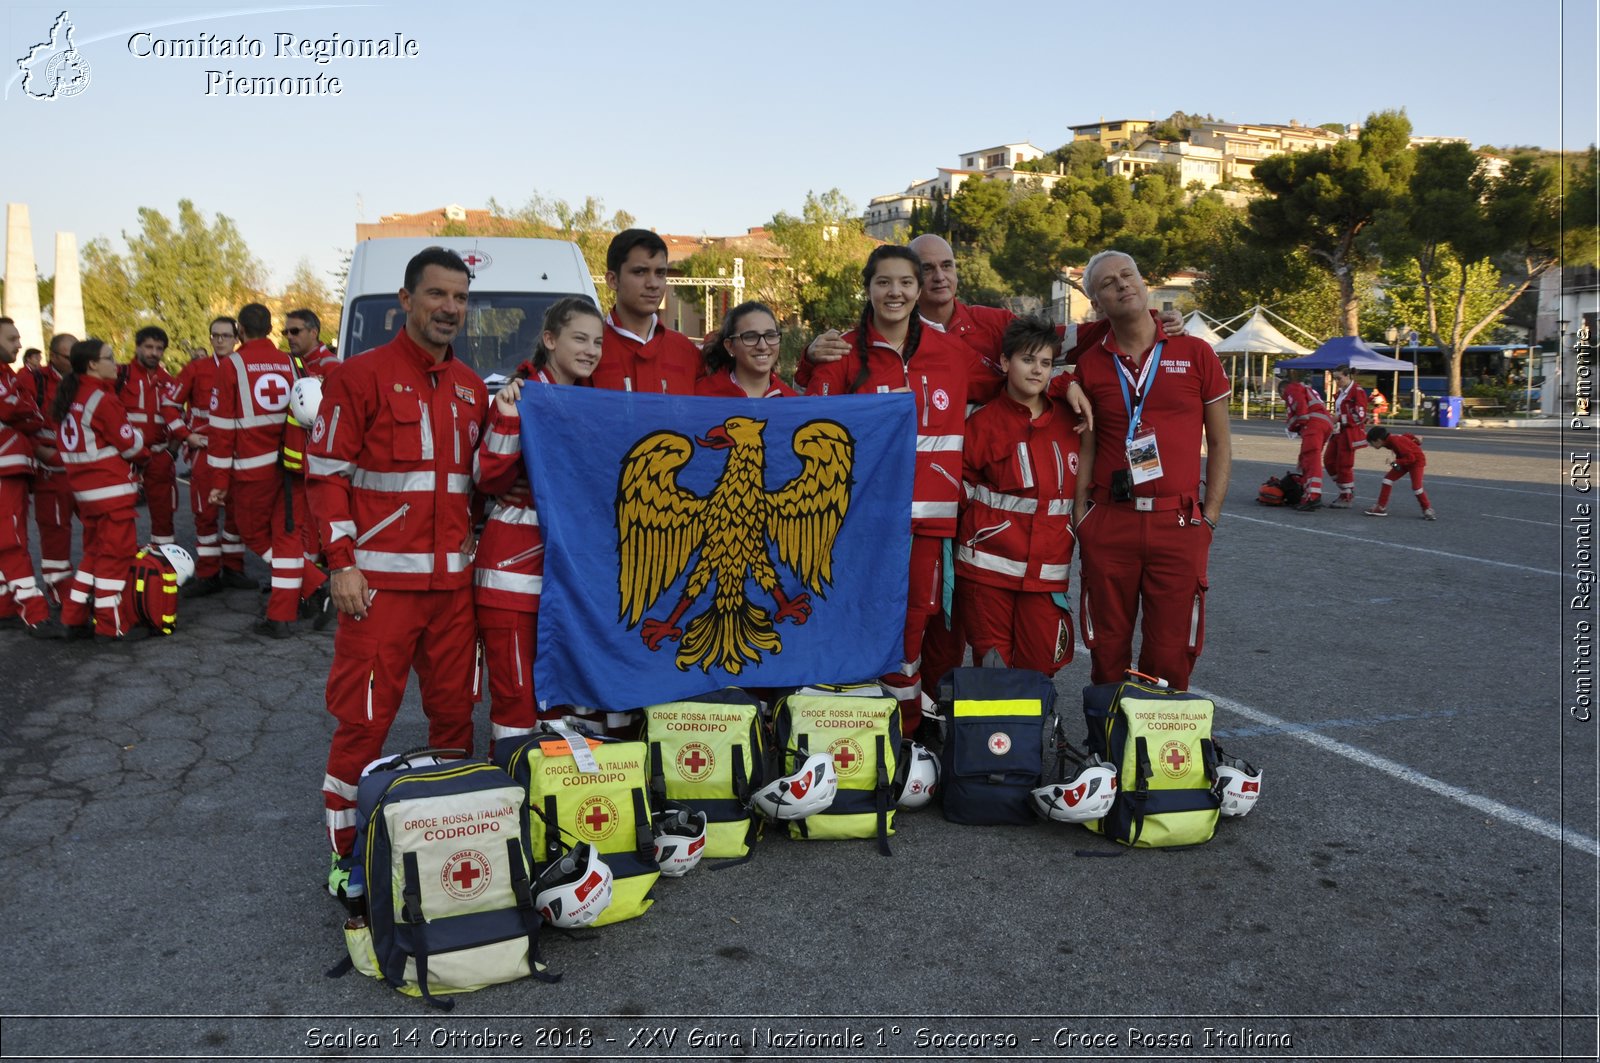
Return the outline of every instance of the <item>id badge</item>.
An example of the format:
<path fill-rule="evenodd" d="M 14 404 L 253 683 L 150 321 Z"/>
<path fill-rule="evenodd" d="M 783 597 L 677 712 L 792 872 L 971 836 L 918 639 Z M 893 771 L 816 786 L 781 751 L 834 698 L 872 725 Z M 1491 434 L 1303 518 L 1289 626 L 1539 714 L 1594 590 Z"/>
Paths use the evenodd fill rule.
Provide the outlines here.
<path fill-rule="evenodd" d="M 1152 433 L 1146 433 L 1135 437 L 1127 445 L 1126 452 L 1127 460 L 1133 484 L 1140 485 L 1162 477 L 1162 470 L 1156 436 Z"/>

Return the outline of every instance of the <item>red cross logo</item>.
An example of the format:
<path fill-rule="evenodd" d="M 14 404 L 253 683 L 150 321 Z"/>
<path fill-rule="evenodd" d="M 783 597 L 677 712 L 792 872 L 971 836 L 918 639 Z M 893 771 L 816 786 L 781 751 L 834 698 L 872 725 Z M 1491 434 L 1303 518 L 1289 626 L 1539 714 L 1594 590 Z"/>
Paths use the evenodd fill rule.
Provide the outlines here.
<path fill-rule="evenodd" d="M 482 893 L 488 888 L 492 875 L 492 868 L 488 859 L 482 852 L 475 850 L 463 850 L 455 853 L 445 860 L 440 873 L 440 883 L 445 892 L 458 899 L 469 899 Z"/>
<path fill-rule="evenodd" d="M 1184 743 L 1176 740 L 1170 740 L 1163 744 L 1158 755 L 1158 762 L 1161 769 L 1169 778 L 1178 779 L 1184 776 L 1191 758 L 1190 751 Z"/>
<path fill-rule="evenodd" d="M 451 876 L 463 891 L 469 891 L 474 881 L 482 874 L 481 870 L 474 866 L 470 860 L 463 860 Z"/>
<path fill-rule="evenodd" d="M 847 749 L 841 749 L 835 756 L 835 760 L 837 765 L 848 772 L 850 764 L 858 757 Z"/>
<path fill-rule="evenodd" d="M 596 794 L 583 800 L 576 809 L 574 823 L 578 832 L 591 841 L 602 841 L 617 831 L 620 820 L 619 813 L 616 805 L 604 796 Z"/>
<path fill-rule="evenodd" d="M 697 772 L 706 762 L 700 751 L 697 749 L 692 751 L 686 759 L 686 764 L 689 768 L 691 772 Z"/>
<path fill-rule="evenodd" d="M 476 250 L 461 253 L 461 258 L 464 264 L 475 272 L 490 265 L 492 261 L 488 255 Z"/>
<path fill-rule="evenodd" d="M 836 773 L 842 776 L 849 776 L 860 770 L 863 755 L 861 747 L 851 738 L 842 738 L 833 742 L 828 749 L 834 761 Z"/>
<path fill-rule="evenodd" d="M 700 782 L 707 778 L 715 768 L 716 756 L 709 747 L 699 742 L 689 742 L 679 749 L 675 758 L 676 768 L 682 777 L 692 782 Z"/>
<path fill-rule="evenodd" d="M 265 411 L 275 412 L 286 408 L 290 391 L 290 386 L 284 377 L 276 373 L 266 373 L 257 379 L 252 389 L 255 399 Z"/>

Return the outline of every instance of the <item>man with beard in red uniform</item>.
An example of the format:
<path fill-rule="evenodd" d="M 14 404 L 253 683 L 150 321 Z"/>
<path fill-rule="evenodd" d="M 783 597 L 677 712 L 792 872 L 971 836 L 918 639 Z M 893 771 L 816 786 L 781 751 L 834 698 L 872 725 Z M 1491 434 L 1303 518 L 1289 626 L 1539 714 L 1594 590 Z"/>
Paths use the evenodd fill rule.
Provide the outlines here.
<path fill-rule="evenodd" d="M 163 361 L 170 340 L 164 329 L 152 325 L 140 329 L 135 336 L 135 358 L 118 374 L 117 393 L 127 412 L 128 421 L 143 435 L 151 457 L 142 470 L 143 493 L 149 514 L 151 527 L 150 542 L 158 545 L 174 543 L 174 519 L 177 503 L 176 471 L 172 451 L 175 441 L 167 428 L 173 412 L 170 405 L 178 383 L 165 369 Z"/>
<path fill-rule="evenodd" d="M 191 451 L 190 499 L 196 534 L 196 577 L 182 590 L 185 597 L 203 597 L 228 588 L 249 589 L 256 585 L 243 574 L 244 544 L 238 529 L 236 507 L 212 504 L 209 496 L 215 480 L 214 469 L 208 457 L 210 407 L 220 361 L 233 353 L 238 337 L 237 323 L 233 317 L 218 316 L 209 325 L 212 354 L 194 356 L 179 374 L 174 403 L 190 430 L 185 442 Z"/>
<path fill-rule="evenodd" d="M 657 233 L 642 229 L 627 229 L 615 236 L 608 247 L 605 282 L 615 293 L 615 306 L 604 322 L 603 357 L 592 378 L 595 387 L 655 394 L 693 395 L 697 380 L 706 374 L 700 347 L 660 322 L 657 312 L 666 290 L 668 255 L 666 244 Z"/>
<path fill-rule="evenodd" d="M 31 635 L 42 638 L 65 637 L 65 630 L 49 616 L 49 607 L 36 581 L 27 539 L 27 513 L 36 452 L 43 447 L 39 434 L 46 424 L 22 379 L 12 367 L 21 349 L 20 332 L 10 317 L 0 317 L 0 599 L 5 617 L 19 617 Z"/>
<path fill-rule="evenodd" d="M 1082 566 L 1081 630 L 1091 654 L 1091 683 L 1120 681 L 1131 664 L 1134 622 L 1139 619 L 1142 635 L 1139 670 L 1184 690 L 1203 644 L 1208 553 L 1231 475 L 1231 444 L 1227 402 L 1231 386 L 1211 346 L 1189 335 L 1165 336 L 1148 312 L 1148 288 L 1131 256 L 1106 250 L 1091 258 L 1084 271 L 1084 287 L 1096 309 L 1110 322 L 1111 331 L 1080 355 L 1077 378 L 1095 408 L 1097 446 L 1082 459 L 1074 509 Z M 1207 450 L 1205 498 L 1200 497 L 1200 449 L 1203 432 Z"/>
<path fill-rule="evenodd" d="M 289 353 L 298 374 L 321 381 L 339 364 L 337 357 L 320 339 L 320 318 L 312 310 L 303 308 L 288 312 L 283 330 Z M 305 456 L 310 424 L 302 425 L 291 413 L 284 432 L 283 449 L 283 468 L 303 489 L 305 473 Z M 322 556 L 317 522 L 309 506 L 309 493 L 302 489 L 295 497 L 296 505 L 303 504 L 294 520 L 301 533 L 304 559 L 308 565 L 317 566 Z M 304 598 L 301 610 L 302 618 L 311 617 L 317 630 L 324 628 L 335 616 L 325 584 Z"/>
<path fill-rule="evenodd" d="M 1352 367 L 1345 365 L 1334 369 L 1336 392 L 1334 412 L 1335 429 L 1326 447 L 1324 463 L 1339 488 L 1339 495 L 1329 508 L 1349 508 L 1354 503 L 1356 451 L 1367 446 L 1368 409 L 1369 405 L 1367 393 L 1357 384 Z"/>
<path fill-rule="evenodd" d="M 240 309 L 238 321 L 245 343 L 219 365 L 212 399 L 208 453 L 215 477 L 208 498 L 214 505 L 229 501 L 238 507 L 240 529 L 246 545 L 271 566 L 270 591 L 265 618 L 255 626 L 256 633 L 279 639 L 292 636 L 290 623 L 299 617 L 302 598 L 312 595 L 326 582 L 323 572 L 305 558 L 298 522 L 306 512 L 303 480 L 285 475 L 281 462 L 290 391 L 297 376 L 291 359 L 270 341 L 271 315 L 265 306 L 252 303 Z"/>
<path fill-rule="evenodd" d="M 357 785 L 364 766 L 380 755 L 413 668 L 417 671 L 430 746 L 471 750 L 475 646 L 471 561 L 473 548 L 471 492 L 473 456 L 488 417 L 488 392 L 477 374 L 455 359 L 451 345 L 465 321 L 470 273 L 456 253 L 432 246 L 409 261 L 399 299 L 407 321 L 394 341 L 345 361 L 328 380 L 310 439 L 308 462 L 311 498 L 331 572 L 331 600 L 341 615 L 326 692 L 328 710 L 336 722 L 323 782 L 326 830 L 332 853 L 327 889 L 336 897 L 351 902 L 365 891 L 360 879 L 353 880 Z"/>
<path fill-rule="evenodd" d="M 1320 508 L 1323 482 L 1323 448 L 1334 427 L 1326 405 L 1319 391 L 1291 375 L 1286 377 L 1280 392 L 1285 402 L 1288 434 L 1299 436 L 1300 444 L 1297 466 L 1304 490 L 1302 501 L 1295 507 L 1299 511 L 1310 511 Z"/>

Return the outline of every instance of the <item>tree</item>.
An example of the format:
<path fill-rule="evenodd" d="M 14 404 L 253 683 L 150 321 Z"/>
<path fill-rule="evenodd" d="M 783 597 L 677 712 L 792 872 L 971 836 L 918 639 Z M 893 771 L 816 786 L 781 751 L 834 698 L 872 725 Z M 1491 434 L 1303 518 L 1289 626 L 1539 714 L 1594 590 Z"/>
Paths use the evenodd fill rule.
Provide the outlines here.
<path fill-rule="evenodd" d="M 220 314 L 234 314 L 242 304 L 263 299 L 263 270 L 231 219 L 219 214 L 209 224 L 191 200 L 179 200 L 176 223 L 154 208 L 139 208 L 140 231 L 133 235 L 122 233 L 128 247 L 127 272 L 132 282 L 132 300 L 137 320 L 129 323 L 135 330 L 145 324 L 159 324 L 169 333 L 169 368 L 180 367 L 186 359 L 181 353 L 191 347 L 208 347 L 210 319 Z"/>
<path fill-rule="evenodd" d="M 783 249 L 791 286 L 784 302 L 796 308 L 802 321 L 810 327 L 826 326 L 849 327 L 860 313 L 862 294 L 860 272 L 875 242 L 865 234 L 863 222 L 851 201 L 836 188 L 820 195 L 808 192 L 799 217 L 781 211 L 768 223 L 775 243 Z"/>
<path fill-rule="evenodd" d="M 1357 139 L 1314 151 L 1286 153 L 1265 159 L 1254 168 L 1254 177 L 1268 195 L 1249 204 L 1252 232 L 1262 245 L 1283 252 L 1297 248 L 1307 253 L 1334 277 L 1339 289 L 1341 331 L 1346 335 L 1359 335 L 1358 272 L 1375 268 L 1376 256 L 1368 230 L 1379 216 L 1393 208 L 1405 192 L 1415 157 L 1408 145 L 1412 125 L 1402 112 L 1387 111 L 1369 116 Z"/>
<path fill-rule="evenodd" d="M 1546 272 L 1560 264 L 1564 253 L 1569 265 L 1594 262 L 1593 232 L 1562 232 L 1562 160 L 1543 162 L 1527 154 L 1513 158 L 1499 178 L 1489 178 L 1476 155 L 1464 144 L 1436 144 L 1420 148 L 1406 196 L 1389 215 L 1384 228 L 1385 246 L 1392 260 L 1406 262 L 1407 280 L 1415 278 L 1415 289 L 1397 288 L 1394 298 L 1420 317 L 1420 326 L 1447 357 L 1450 395 L 1461 395 L 1461 362 L 1466 348 L 1499 320 L 1502 314 Z M 1581 171 L 1571 186 L 1574 193 L 1582 187 Z"/>
<path fill-rule="evenodd" d="M 567 240 L 577 244 L 591 273 L 598 276 L 606 272 L 605 255 L 611 240 L 619 231 L 635 226 L 636 220 L 633 215 L 619 210 L 607 217 L 603 201 L 590 195 L 579 206 L 534 191 L 522 208 L 508 208 L 490 198 L 487 208 L 492 217 L 488 224 L 457 222 L 446 226 L 442 235 L 457 236 L 508 236 Z M 607 287 L 599 286 L 603 309 L 609 309 L 612 294 Z"/>
<path fill-rule="evenodd" d="M 1335 335 L 1341 332 L 1340 290 L 1333 277 L 1303 250 L 1268 248 L 1250 238 L 1247 224 L 1238 211 L 1217 227 L 1202 258 L 1191 260 L 1205 274 L 1195 287 L 1197 301 L 1213 318 L 1230 319 L 1260 303 L 1315 335 Z M 1357 291 L 1369 294 L 1372 285 L 1360 283 Z"/>
<path fill-rule="evenodd" d="M 132 351 L 132 337 L 138 326 L 135 322 L 139 315 L 134 296 L 134 280 L 126 260 L 113 252 L 105 238 L 96 238 L 85 243 L 82 253 L 81 285 L 86 329 L 89 335 L 108 341 L 126 359 Z"/>
<path fill-rule="evenodd" d="M 309 309 L 318 315 L 321 325 L 320 340 L 325 343 L 337 338 L 342 307 L 328 287 L 317 275 L 308 260 L 302 259 L 297 266 L 288 284 L 275 301 L 275 316 L 280 320 L 289 312 L 299 309 Z"/>

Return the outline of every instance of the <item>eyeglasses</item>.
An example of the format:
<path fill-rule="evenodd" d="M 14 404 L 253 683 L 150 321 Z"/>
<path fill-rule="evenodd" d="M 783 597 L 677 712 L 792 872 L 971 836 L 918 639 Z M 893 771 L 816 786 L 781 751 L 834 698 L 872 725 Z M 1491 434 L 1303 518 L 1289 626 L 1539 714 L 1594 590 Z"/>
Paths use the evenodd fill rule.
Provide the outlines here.
<path fill-rule="evenodd" d="M 236 334 L 228 332 L 216 332 L 214 331 L 210 333 L 210 338 L 215 340 L 228 339 L 234 339 Z"/>
<path fill-rule="evenodd" d="M 115 353 L 107 352 L 97 357 L 96 361 L 108 361 L 115 362 Z"/>
<path fill-rule="evenodd" d="M 282 330 L 285 335 L 292 336 L 296 336 L 304 332 L 309 331 L 309 329 L 304 327 L 295 327 L 287 326 Z"/>
<path fill-rule="evenodd" d="M 772 346 L 777 346 L 781 340 L 781 333 L 776 330 L 770 330 L 763 332 L 749 331 L 738 334 L 735 338 L 745 346 L 753 348 L 763 343 Z"/>

